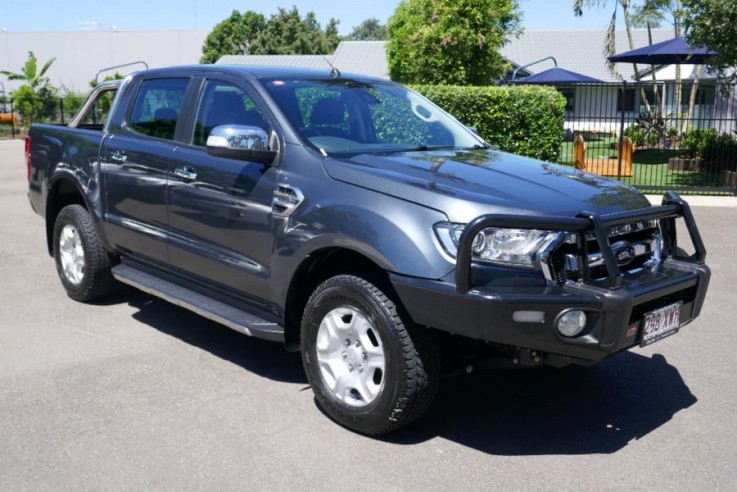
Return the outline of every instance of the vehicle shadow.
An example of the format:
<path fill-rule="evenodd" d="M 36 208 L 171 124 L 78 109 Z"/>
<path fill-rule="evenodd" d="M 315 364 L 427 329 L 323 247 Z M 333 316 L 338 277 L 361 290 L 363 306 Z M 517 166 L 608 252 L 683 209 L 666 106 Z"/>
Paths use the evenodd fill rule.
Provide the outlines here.
<path fill-rule="evenodd" d="M 492 455 L 601 454 L 615 453 L 633 440 L 644 436 L 671 420 L 678 411 L 688 408 L 697 401 L 676 369 L 660 353 L 648 358 L 635 352 L 624 352 L 591 367 L 543 368 L 527 370 L 497 371 L 488 370 L 443 379 L 437 398 L 427 415 L 414 424 L 380 439 L 391 444 L 412 445 L 440 437 Z M 264 377 L 281 382 L 307 384 L 299 354 L 286 352 L 281 344 L 245 336 L 174 305 L 131 288 L 125 288 L 110 303 L 127 303 L 136 309 L 133 318 L 155 329 Z"/>
<path fill-rule="evenodd" d="M 544 368 L 532 370 L 504 371 L 486 371 L 444 380 L 434 405 L 425 417 L 407 429 L 388 436 L 385 440 L 397 444 L 412 444 L 439 437 L 491 454 L 500 455 L 600 454 L 615 453 L 634 439 L 639 439 L 671 420 L 678 411 L 689 407 L 697 401 L 675 368 L 660 354 L 647 357 L 631 352 L 624 352 L 591 367 Z"/>
<path fill-rule="evenodd" d="M 136 320 L 177 339 L 206 351 L 224 360 L 228 361 L 260 376 L 282 382 L 307 384 L 299 354 L 287 352 L 282 344 L 262 340 L 257 338 L 246 336 L 222 325 L 204 318 L 187 310 L 132 288 L 126 287 L 109 302 L 127 303 L 138 310 L 131 316 Z"/>

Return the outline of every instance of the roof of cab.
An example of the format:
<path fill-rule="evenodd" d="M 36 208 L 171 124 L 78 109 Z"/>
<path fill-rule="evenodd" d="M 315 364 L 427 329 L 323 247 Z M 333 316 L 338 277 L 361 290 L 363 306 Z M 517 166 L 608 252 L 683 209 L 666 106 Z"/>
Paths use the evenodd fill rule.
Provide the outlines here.
<path fill-rule="evenodd" d="M 329 69 L 298 68 L 292 67 L 264 66 L 232 65 L 218 64 L 209 65 L 204 64 L 202 65 L 193 65 L 175 66 L 164 68 L 158 68 L 141 71 L 137 75 L 144 75 L 165 74 L 169 72 L 176 72 L 180 73 L 190 71 L 194 73 L 205 73 L 209 72 L 218 73 L 228 73 L 236 75 L 245 75 L 257 78 L 283 78 L 287 79 L 292 78 L 327 79 L 333 78 Z M 375 77 L 353 73 L 341 73 L 339 78 L 366 81 L 370 81 L 386 83 L 387 80 Z"/>

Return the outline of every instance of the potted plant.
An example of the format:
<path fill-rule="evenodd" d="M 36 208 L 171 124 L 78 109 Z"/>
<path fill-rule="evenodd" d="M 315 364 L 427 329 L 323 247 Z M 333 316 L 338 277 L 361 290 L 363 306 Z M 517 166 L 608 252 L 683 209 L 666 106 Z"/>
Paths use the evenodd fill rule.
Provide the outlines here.
<path fill-rule="evenodd" d="M 716 131 L 713 129 L 700 129 L 696 128 L 684 132 L 681 138 L 679 149 L 679 156 L 668 159 L 668 170 L 680 171 L 701 172 L 703 168 L 704 159 L 703 158 L 705 147 L 707 142 L 716 138 Z"/>
<path fill-rule="evenodd" d="M 704 165 L 707 171 L 719 175 L 721 186 L 728 187 L 737 187 L 737 142 L 732 135 L 723 132 L 723 134 L 710 136 L 710 138 L 705 139 L 702 156 L 704 160 Z"/>

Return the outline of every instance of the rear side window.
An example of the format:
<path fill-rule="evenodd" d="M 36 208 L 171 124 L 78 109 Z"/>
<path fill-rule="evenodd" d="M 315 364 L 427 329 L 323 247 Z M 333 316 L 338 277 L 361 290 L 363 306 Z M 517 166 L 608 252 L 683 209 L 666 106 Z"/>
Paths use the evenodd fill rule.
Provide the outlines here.
<path fill-rule="evenodd" d="M 154 137 L 173 140 L 178 118 L 181 111 L 182 105 L 189 82 L 188 78 L 177 78 L 175 79 L 154 79 L 146 80 L 142 83 L 135 102 L 132 114 L 129 121 L 129 127 L 137 132 Z"/>
<path fill-rule="evenodd" d="M 81 117 L 76 126 L 80 128 L 87 128 L 102 129 L 102 127 L 107 120 L 115 95 L 118 89 L 116 86 L 97 90 L 91 97 L 95 97 L 94 102 L 91 106 L 87 107 L 86 111 Z"/>

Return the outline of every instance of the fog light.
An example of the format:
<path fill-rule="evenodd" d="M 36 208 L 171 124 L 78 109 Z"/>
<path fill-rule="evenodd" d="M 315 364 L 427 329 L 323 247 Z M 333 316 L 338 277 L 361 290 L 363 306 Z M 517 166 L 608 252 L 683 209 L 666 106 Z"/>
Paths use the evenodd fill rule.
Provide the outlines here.
<path fill-rule="evenodd" d="M 560 334 L 566 337 L 574 337 L 579 335 L 585 328 L 587 319 L 585 312 L 578 310 L 572 310 L 561 315 L 557 323 L 557 327 Z"/>

